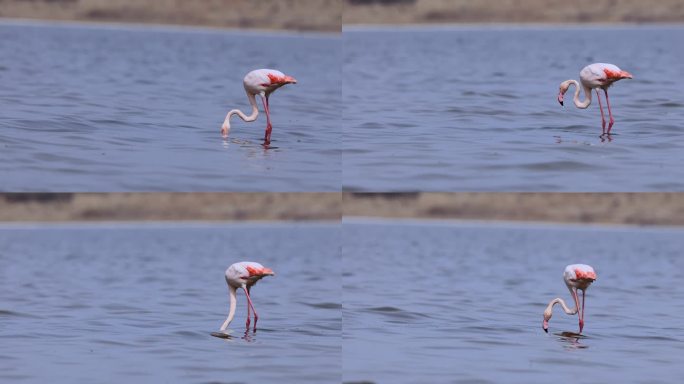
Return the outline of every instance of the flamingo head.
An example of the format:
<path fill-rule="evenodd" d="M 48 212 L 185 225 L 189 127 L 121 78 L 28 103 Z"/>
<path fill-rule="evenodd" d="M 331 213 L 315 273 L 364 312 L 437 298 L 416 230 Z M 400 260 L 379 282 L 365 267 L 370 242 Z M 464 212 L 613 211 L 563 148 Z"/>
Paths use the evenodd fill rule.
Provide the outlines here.
<path fill-rule="evenodd" d="M 549 308 L 548 308 L 544 311 L 543 318 L 543 322 L 542 326 L 544 331 L 547 333 L 548 333 L 548 329 L 549 325 L 548 323 L 550 319 L 552 316 L 552 310 Z"/>
<path fill-rule="evenodd" d="M 564 94 L 568 91 L 569 87 L 572 83 L 571 79 L 560 84 L 559 89 L 559 93 L 557 99 L 560 105 L 563 106 L 564 98 Z"/>

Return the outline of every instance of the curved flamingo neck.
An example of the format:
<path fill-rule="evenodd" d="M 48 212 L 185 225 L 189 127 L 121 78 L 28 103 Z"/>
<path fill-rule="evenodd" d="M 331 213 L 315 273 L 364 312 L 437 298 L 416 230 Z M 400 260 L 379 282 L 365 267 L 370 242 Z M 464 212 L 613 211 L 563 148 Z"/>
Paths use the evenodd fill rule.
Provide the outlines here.
<path fill-rule="evenodd" d="M 551 301 L 547 307 L 545 312 L 547 311 L 549 312 L 553 310 L 553 306 L 557 305 L 555 304 L 560 304 L 564 312 L 569 315 L 573 315 L 577 314 L 578 310 L 577 305 L 575 308 L 571 309 L 566 304 L 563 299 L 560 298 L 556 298 Z"/>
<path fill-rule="evenodd" d="M 568 285 L 567 286 L 575 303 L 575 307 L 571 309 L 564 301 L 564 300 L 560 298 L 556 298 L 551 301 L 546 308 L 544 312 L 545 316 L 546 316 L 550 319 L 552 315 L 553 308 L 556 304 L 560 304 L 564 312 L 569 315 L 576 315 L 579 311 L 579 304 L 577 300 L 577 294 L 575 289 L 572 286 Z"/>
<path fill-rule="evenodd" d="M 236 300 L 237 302 L 236 293 L 236 288 L 233 288 L 235 287 L 229 285 L 229 291 L 230 303 L 229 314 L 227 318 L 219 330 L 223 331 L 227 328 L 232 321 L 234 317 L 236 310 Z"/>
<path fill-rule="evenodd" d="M 585 99 L 581 102 L 579 98 L 580 92 L 580 83 L 575 80 L 567 80 L 568 86 L 571 84 L 575 85 L 575 90 L 573 98 L 573 102 L 577 108 L 584 109 L 588 108 L 592 101 L 592 95 L 591 88 L 585 85 L 582 85 L 583 91 L 584 89 Z"/>
<path fill-rule="evenodd" d="M 246 122 L 250 122 L 255 121 L 258 115 L 258 109 L 256 99 L 254 94 L 247 92 L 247 94 L 252 110 L 250 115 L 247 115 L 241 111 L 237 109 L 232 109 L 234 110 L 229 111 L 224 121 L 223 125 L 227 131 L 231 130 L 230 129 L 230 118 L 234 115 L 238 115 L 242 120 Z"/>

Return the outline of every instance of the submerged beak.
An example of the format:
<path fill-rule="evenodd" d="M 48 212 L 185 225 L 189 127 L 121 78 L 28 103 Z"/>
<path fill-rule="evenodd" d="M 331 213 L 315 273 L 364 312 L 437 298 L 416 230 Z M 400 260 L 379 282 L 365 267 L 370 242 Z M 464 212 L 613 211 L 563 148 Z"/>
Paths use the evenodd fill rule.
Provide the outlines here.
<path fill-rule="evenodd" d="M 632 74 L 626 71 L 621 71 L 620 74 L 620 78 L 623 79 L 631 79 L 633 78 Z"/>

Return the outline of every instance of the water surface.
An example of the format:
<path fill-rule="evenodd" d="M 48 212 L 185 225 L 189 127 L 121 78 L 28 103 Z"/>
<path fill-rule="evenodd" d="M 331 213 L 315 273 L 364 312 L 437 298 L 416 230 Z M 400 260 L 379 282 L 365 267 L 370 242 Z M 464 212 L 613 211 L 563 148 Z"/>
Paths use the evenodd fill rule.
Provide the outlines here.
<path fill-rule="evenodd" d="M 136 190 L 196 191 L 338 191 L 341 185 L 340 82 L 340 37 L 333 35 L 242 33 L 230 31 L 151 27 L 30 24 L 0 23 L 0 191 L 125 191 Z M 250 108 L 242 83 L 245 74 L 255 68 L 275 68 L 295 77 L 300 82 L 275 91 L 270 103 L 273 122 L 272 149 L 264 150 L 262 142 L 266 123 L 264 113 L 253 124 L 233 119 L 230 138 L 223 141 L 219 131 L 228 110 L 238 108 L 249 113 Z"/>
<path fill-rule="evenodd" d="M 684 190 L 684 101 L 680 81 L 684 76 L 684 51 L 680 48 L 684 33 L 682 27 L 495 27 L 468 28 L 346 29 L 344 33 L 344 81 L 343 85 L 344 125 L 344 188 L 348 190 L 383 191 L 429 190 L 434 191 L 483 190 L 533 191 L 645 191 Z M 616 121 L 610 141 L 600 139 L 600 115 L 596 101 L 586 110 L 575 109 L 570 94 L 564 108 L 556 100 L 559 83 L 569 78 L 578 79 L 581 68 L 593 62 L 613 63 L 634 74 L 634 80 L 621 80 L 610 89 L 611 104 Z"/>
<path fill-rule="evenodd" d="M 123 382 L 251 383 L 260 382 L 323 383 L 340 381 L 341 345 L 339 226 L 330 224 L 292 225 L 155 225 L 1 227 L 0 229 L 0 382 L 100 383 Z M 211 337 L 210 333 L 219 329 L 228 313 L 228 290 L 223 273 L 230 263 L 243 260 L 258 261 L 276 271 L 276 276 L 263 279 L 252 290 L 252 298 L 260 317 L 257 332 L 245 334 L 246 299 L 239 293 L 236 317 L 230 327 L 235 338 L 227 340 Z"/>
<path fill-rule="evenodd" d="M 642 229 L 638 228 L 472 224 L 423 222 L 351 222 L 343 224 L 343 382 L 406 383 L 422 382 L 443 383 L 515 383 L 590 382 L 669 383 L 678 381 L 684 372 L 684 289 L 680 283 L 684 277 L 684 232 L 680 229 Z M 578 332 L 577 316 L 566 316 L 557 306 L 547 335 L 542 329 L 542 314 L 549 301 L 557 296 L 570 301 L 570 295 L 562 280 L 565 265 L 578 262 L 588 263 L 596 269 L 599 279 L 587 290 L 584 338 L 564 337 L 562 332 Z"/>

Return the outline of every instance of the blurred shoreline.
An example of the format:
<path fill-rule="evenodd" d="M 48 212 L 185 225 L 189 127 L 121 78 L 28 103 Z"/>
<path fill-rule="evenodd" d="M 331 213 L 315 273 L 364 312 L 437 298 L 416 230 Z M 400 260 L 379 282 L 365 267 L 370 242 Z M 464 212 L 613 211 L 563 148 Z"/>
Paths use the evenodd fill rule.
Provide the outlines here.
<path fill-rule="evenodd" d="M 73 193 L 11 193 L 0 195 L 0 222 L 89 222 L 176 221 L 320 221 L 341 220 L 341 195 L 337 193 Z"/>
<path fill-rule="evenodd" d="M 344 217 L 375 217 L 405 219 L 407 218 L 488 221 L 538 222 L 653 226 L 684 226 L 684 194 L 674 193 L 405 193 L 387 194 L 343 193 Z"/>
<path fill-rule="evenodd" d="M 554 0 L 480 0 L 476 1 L 466 0 L 344 0 L 343 25 L 403 25 L 420 24 L 505 23 L 528 24 L 611 24 L 678 23 L 684 22 L 684 4 L 679 0 L 661 0 L 652 2 L 636 0 L 576 0 L 572 1 Z"/>
<path fill-rule="evenodd" d="M 224 32 L 246 34 L 258 34 L 282 37 L 292 36 L 301 37 L 326 37 L 339 35 L 339 31 L 331 31 L 323 30 L 319 31 L 297 30 L 270 29 L 266 28 L 251 28 L 247 29 L 227 27 L 196 25 L 166 24 L 160 23 L 148 23 L 117 21 L 98 21 L 76 20 L 35 19 L 25 18 L 8 18 L 0 17 L 0 25 L 15 26 L 44 27 L 85 28 L 101 29 L 142 30 L 151 30 L 161 32 L 205 32 L 209 33 L 214 32 L 219 33 Z"/>
<path fill-rule="evenodd" d="M 190 1 L 162 0 L 18 0 L 0 0 L 0 19 L 17 19 L 31 21 L 45 20 L 50 21 L 100 23 L 166 25 L 253 30 L 282 30 L 304 32 L 341 32 L 342 4 L 340 0 L 258 0 L 212 0 Z"/>
<path fill-rule="evenodd" d="M 556 25 L 561 24 L 617 24 L 684 23 L 684 5 L 681 0 L 660 0 L 653 2 L 634 0 L 441 0 L 207 0 L 195 1 L 149 0 L 0 0 L 0 19 L 38 20 L 70 22 L 167 25 L 229 29 L 312 32 L 340 32 L 343 26 L 379 25 L 394 26 L 404 25 L 535 24 Z"/>
<path fill-rule="evenodd" d="M 77 223 L 100 222 L 164 222 L 181 221 L 204 222 L 288 221 L 338 221 L 349 218 L 411 219 L 545 223 L 563 223 L 647 226 L 684 226 L 684 194 L 676 193 L 351 193 L 340 193 L 75 193 L 52 194 L 34 193 L 0 194 L 0 222 L 12 223 L 67 222 Z"/>

